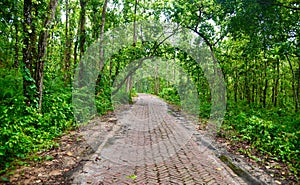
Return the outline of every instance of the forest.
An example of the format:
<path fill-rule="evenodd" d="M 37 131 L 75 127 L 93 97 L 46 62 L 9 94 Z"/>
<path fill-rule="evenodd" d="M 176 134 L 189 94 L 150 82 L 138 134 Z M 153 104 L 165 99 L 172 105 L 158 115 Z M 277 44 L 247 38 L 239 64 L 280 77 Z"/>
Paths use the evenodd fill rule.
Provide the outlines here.
<path fill-rule="evenodd" d="M 32 154 L 42 150 L 58 147 L 54 140 L 68 130 L 75 129 L 82 123 L 95 116 L 114 110 L 114 100 L 123 101 L 120 97 L 112 98 L 116 91 L 123 93 L 128 101 L 138 93 L 147 93 L 156 95 L 173 104 L 182 105 L 182 98 L 175 82 L 158 75 L 140 76 L 137 82 L 133 84 L 133 73 L 145 61 L 150 68 L 144 69 L 156 73 L 170 73 L 169 78 L 177 78 L 176 72 L 169 72 L 178 65 L 194 84 L 198 95 L 197 104 L 199 119 L 204 122 L 210 118 L 212 106 L 217 100 L 212 99 L 212 82 L 217 87 L 218 80 L 208 80 L 206 71 L 190 53 L 167 42 L 167 36 L 163 37 L 156 36 L 156 40 L 144 40 L 147 36 L 147 23 L 158 23 L 154 30 L 158 30 L 169 24 L 171 32 L 179 28 L 190 31 L 195 39 L 194 44 L 201 58 L 208 59 L 220 68 L 208 67 L 213 73 L 220 73 L 224 81 L 225 97 L 218 97 L 226 102 L 225 112 L 217 135 L 238 146 L 238 151 L 261 164 L 267 161 L 277 161 L 285 164 L 294 179 L 299 180 L 300 168 L 300 96 L 300 2 L 296 0 L 116 0 L 22 0 L 1 0 L 0 21 L 0 167 L 0 175 L 29 159 Z M 94 69 L 93 78 L 85 77 L 82 73 L 88 64 L 85 62 L 94 44 L 98 43 L 96 50 L 96 64 L 90 67 Z M 133 70 L 123 77 L 124 89 L 117 85 L 118 77 L 130 65 Z M 110 38 L 114 30 L 121 33 L 127 40 L 123 42 L 121 38 Z M 95 106 L 95 111 L 83 106 L 84 111 L 73 106 L 80 104 Z M 159 57 L 157 66 L 146 61 L 152 57 Z M 114 52 L 108 56 L 107 45 L 114 47 Z M 85 88 L 92 81 L 93 92 Z M 74 97 L 79 96 L 78 102 L 74 102 Z M 178 38 L 183 42 L 188 38 Z"/>

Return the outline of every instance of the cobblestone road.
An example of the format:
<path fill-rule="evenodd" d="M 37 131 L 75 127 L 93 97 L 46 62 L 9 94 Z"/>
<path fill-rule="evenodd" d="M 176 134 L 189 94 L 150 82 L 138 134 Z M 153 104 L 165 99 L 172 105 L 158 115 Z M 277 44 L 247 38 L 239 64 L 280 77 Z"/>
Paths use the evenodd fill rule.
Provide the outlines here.
<path fill-rule="evenodd" d="M 243 180 L 236 175 L 224 164 L 215 156 L 213 152 L 198 142 L 194 135 L 197 131 L 193 129 L 193 125 L 181 117 L 179 118 L 171 114 L 166 103 L 153 96 L 144 94 L 140 94 L 135 104 L 128 110 L 118 114 L 118 122 L 110 138 L 102 145 L 97 148 L 95 153 L 87 163 L 79 170 L 73 174 L 73 184 L 109 184 L 190 184 L 246 184 Z"/>

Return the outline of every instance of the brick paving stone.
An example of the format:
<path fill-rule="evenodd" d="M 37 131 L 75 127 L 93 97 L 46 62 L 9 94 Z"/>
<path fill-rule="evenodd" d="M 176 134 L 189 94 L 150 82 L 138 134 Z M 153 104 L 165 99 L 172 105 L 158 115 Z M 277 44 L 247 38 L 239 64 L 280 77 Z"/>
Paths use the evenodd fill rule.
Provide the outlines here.
<path fill-rule="evenodd" d="M 112 136 L 104 147 L 96 151 L 102 160 L 97 162 L 86 162 L 81 171 L 80 169 L 73 174 L 73 184 L 87 184 L 87 180 L 95 184 L 102 184 L 106 185 L 115 184 L 189 184 L 195 184 L 199 185 L 204 184 L 246 184 L 242 179 L 237 176 L 224 164 L 207 148 L 199 143 L 193 135 L 198 131 L 190 129 L 194 127 L 182 117 L 177 118 L 169 113 L 167 104 L 155 96 L 140 94 L 136 103 L 132 105 L 131 109 L 127 111 L 117 113 L 118 117 L 118 123 L 121 129 Z M 98 136 L 95 132 L 94 136 Z"/>
<path fill-rule="evenodd" d="M 207 185 L 215 185 L 219 183 L 217 183 L 213 180 L 212 180 L 208 182 L 207 181 Z"/>

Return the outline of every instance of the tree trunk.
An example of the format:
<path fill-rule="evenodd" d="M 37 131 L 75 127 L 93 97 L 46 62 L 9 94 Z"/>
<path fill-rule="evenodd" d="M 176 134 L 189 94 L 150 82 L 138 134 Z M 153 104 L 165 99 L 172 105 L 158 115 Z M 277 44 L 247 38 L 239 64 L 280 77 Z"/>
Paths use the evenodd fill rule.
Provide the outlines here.
<path fill-rule="evenodd" d="M 158 95 L 160 90 L 160 84 L 159 71 L 158 73 L 159 70 L 157 65 L 156 63 L 154 67 L 155 81 L 155 87 L 154 91 L 155 95 Z"/>
<path fill-rule="evenodd" d="M 278 95 L 278 89 L 280 77 L 280 63 L 278 58 L 277 60 L 277 77 L 275 86 L 275 90 L 274 95 L 275 93 L 274 100 L 274 105 L 276 108 L 277 105 L 277 103 L 278 99 L 277 101 L 278 97 L 277 99 Z"/>
<path fill-rule="evenodd" d="M 286 57 L 288 61 L 290 68 L 290 69 L 292 73 L 292 88 L 294 96 L 295 102 L 295 112 L 298 112 L 299 107 L 299 103 L 297 91 L 295 85 L 295 72 L 294 72 L 292 64 L 287 54 L 286 53 Z"/>
<path fill-rule="evenodd" d="M 245 74 L 245 94 L 248 105 L 250 104 L 250 98 L 251 94 L 249 93 L 251 93 L 249 85 L 249 79 L 248 74 L 249 76 L 248 71 L 248 63 L 246 58 L 245 67 L 246 67 Z"/>
<path fill-rule="evenodd" d="M 108 1 L 109 0 L 105 0 L 102 11 L 101 27 L 100 34 L 100 53 L 99 70 L 101 71 L 104 64 L 104 50 L 103 46 L 104 32 L 105 26 L 106 16 L 106 12 Z"/>
<path fill-rule="evenodd" d="M 258 81 L 258 87 L 259 93 L 258 91 L 259 104 L 262 105 L 263 103 L 263 71 L 262 73 L 261 71 L 260 76 L 258 79 L 259 83 Z M 262 70 L 262 64 L 260 64 L 260 70 Z"/>
<path fill-rule="evenodd" d="M 133 36 L 133 46 L 135 47 L 136 46 L 137 38 L 137 32 L 136 23 L 137 19 L 136 18 L 137 14 L 137 10 L 138 0 L 135 0 L 134 13 L 134 21 Z"/>
<path fill-rule="evenodd" d="M 137 10 L 138 0 L 135 0 L 134 11 L 134 15 L 133 30 L 133 47 L 136 47 L 137 38 L 137 34 L 136 19 Z M 132 75 L 131 75 L 127 78 L 126 85 L 126 92 L 130 94 L 132 87 Z"/>
<path fill-rule="evenodd" d="M 298 61 L 298 69 L 296 77 L 297 79 L 297 97 L 299 97 L 300 93 L 300 61 Z"/>
<path fill-rule="evenodd" d="M 235 73 L 234 71 L 235 76 L 234 87 L 234 100 L 236 104 L 237 102 L 238 88 L 238 79 L 237 70 L 235 67 Z"/>
<path fill-rule="evenodd" d="M 277 105 L 277 104 L 278 88 L 280 76 L 280 71 L 279 60 L 278 58 L 275 64 L 274 71 L 277 71 L 277 75 L 275 81 L 274 88 L 273 86 L 272 102 L 274 107 L 278 106 Z"/>
<path fill-rule="evenodd" d="M 15 57 L 14 66 L 17 70 L 19 66 L 19 34 L 18 36 L 19 30 L 19 26 L 17 20 L 17 18 L 15 18 L 15 25 L 14 23 L 15 27 Z"/>
<path fill-rule="evenodd" d="M 267 96 L 268 83 L 267 72 L 267 61 L 265 61 L 264 72 L 265 83 L 263 93 L 263 107 L 266 108 Z"/>
<path fill-rule="evenodd" d="M 74 46 L 74 54 L 73 52 L 74 60 L 74 69 L 76 69 L 77 65 L 76 67 L 77 63 L 77 57 L 78 53 L 77 55 L 78 43 L 78 33 L 77 31 L 76 40 Z M 74 72 L 75 74 L 75 71 Z"/>
<path fill-rule="evenodd" d="M 83 57 L 85 50 L 84 46 L 85 44 L 85 38 L 86 36 L 85 29 L 86 17 L 85 19 L 86 13 L 86 1 L 84 0 L 80 0 L 80 8 L 81 6 L 80 17 L 79 30 L 78 34 L 79 38 L 79 57 L 80 59 Z M 85 67 L 82 61 L 81 63 L 80 61 L 79 66 L 79 76 L 78 74 L 79 87 L 83 87 L 85 85 L 83 81 L 84 67 Z M 77 56 L 77 46 L 75 46 L 75 48 L 74 53 L 75 51 Z"/>
<path fill-rule="evenodd" d="M 109 73 L 110 85 L 112 85 L 112 74 L 113 66 L 113 62 L 111 58 L 110 57 L 109 66 Z"/>
<path fill-rule="evenodd" d="M 58 0 L 50 0 L 48 12 L 47 13 L 43 24 L 43 28 L 39 35 L 38 50 L 38 56 L 36 68 L 36 74 L 37 72 L 36 79 L 36 86 L 38 90 L 38 105 L 40 111 L 42 107 L 43 87 L 43 81 L 44 67 L 45 57 L 47 45 L 47 41 L 49 36 L 49 32 L 50 26 L 53 20 L 55 15 L 56 9 L 58 2 Z"/>
<path fill-rule="evenodd" d="M 66 16 L 65 31 L 66 41 L 65 45 L 64 58 L 64 82 L 65 88 L 68 83 L 69 83 L 70 79 L 70 70 L 69 72 L 70 66 L 70 62 L 71 54 L 70 56 L 71 45 L 69 33 L 69 10 L 70 12 L 69 5 L 69 0 L 67 0 L 65 1 L 66 5 Z"/>
<path fill-rule="evenodd" d="M 92 12 L 92 38 L 96 40 L 98 39 L 99 35 L 99 24 L 97 19 L 98 11 L 98 6 L 94 4 L 93 3 Z"/>
<path fill-rule="evenodd" d="M 81 9 L 80 16 L 80 26 L 79 39 L 79 43 L 80 59 L 81 59 L 84 53 L 85 49 L 84 47 L 85 43 L 86 36 L 85 33 L 85 27 L 86 17 L 85 19 L 86 13 L 86 1 L 84 0 L 80 0 L 80 5 Z"/>
<path fill-rule="evenodd" d="M 100 49 L 99 47 L 100 58 L 98 66 L 99 68 L 99 73 L 97 79 L 96 84 L 97 86 L 100 82 L 101 80 L 101 71 L 104 65 L 104 48 L 103 43 L 105 27 L 106 16 L 106 12 L 108 1 L 109 0 L 105 0 L 103 5 L 102 12 L 101 24 L 100 37 Z M 97 91 L 96 93 L 98 93 Z"/>
<path fill-rule="evenodd" d="M 254 76 L 256 76 L 255 71 L 255 69 L 254 69 L 256 65 L 253 65 L 252 67 L 253 69 L 252 74 L 251 78 L 252 76 L 251 80 L 252 84 L 251 85 L 251 95 L 252 93 L 251 98 L 251 103 L 255 103 L 255 86 L 256 82 L 254 81 L 256 81 L 256 77 Z"/>
<path fill-rule="evenodd" d="M 34 36 L 35 32 L 34 27 L 32 23 L 32 0 L 24 0 L 23 13 L 24 18 L 23 27 L 24 36 L 23 41 L 24 46 L 22 51 L 23 55 L 23 61 L 24 65 L 22 69 L 23 73 L 23 92 L 25 99 L 25 101 L 28 106 L 32 103 L 34 96 L 35 92 L 35 88 L 33 88 L 34 82 L 32 75 L 33 52 L 34 44 L 36 43 L 32 42 L 32 38 L 36 37 Z"/>

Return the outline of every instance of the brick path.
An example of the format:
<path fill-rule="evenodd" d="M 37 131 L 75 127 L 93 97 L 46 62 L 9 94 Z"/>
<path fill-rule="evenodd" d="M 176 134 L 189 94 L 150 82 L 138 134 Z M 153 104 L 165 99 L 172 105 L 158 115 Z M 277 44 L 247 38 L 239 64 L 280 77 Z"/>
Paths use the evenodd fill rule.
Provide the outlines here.
<path fill-rule="evenodd" d="M 96 151 L 91 160 L 86 163 L 81 170 L 73 173 L 73 184 L 109 184 L 190 184 L 246 184 L 215 156 L 213 152 L 198 142 L 194 134 L 198 131 L 193 130 L 193 125 L 185 120 L 181 117 L 176 117 L 169 113 L 166 103 L 153 96 L 144 94 L 140 94 L 136 103 L 127 111 L 118 114 L 118 128 L 110 138 L 101 146 Z"/>

